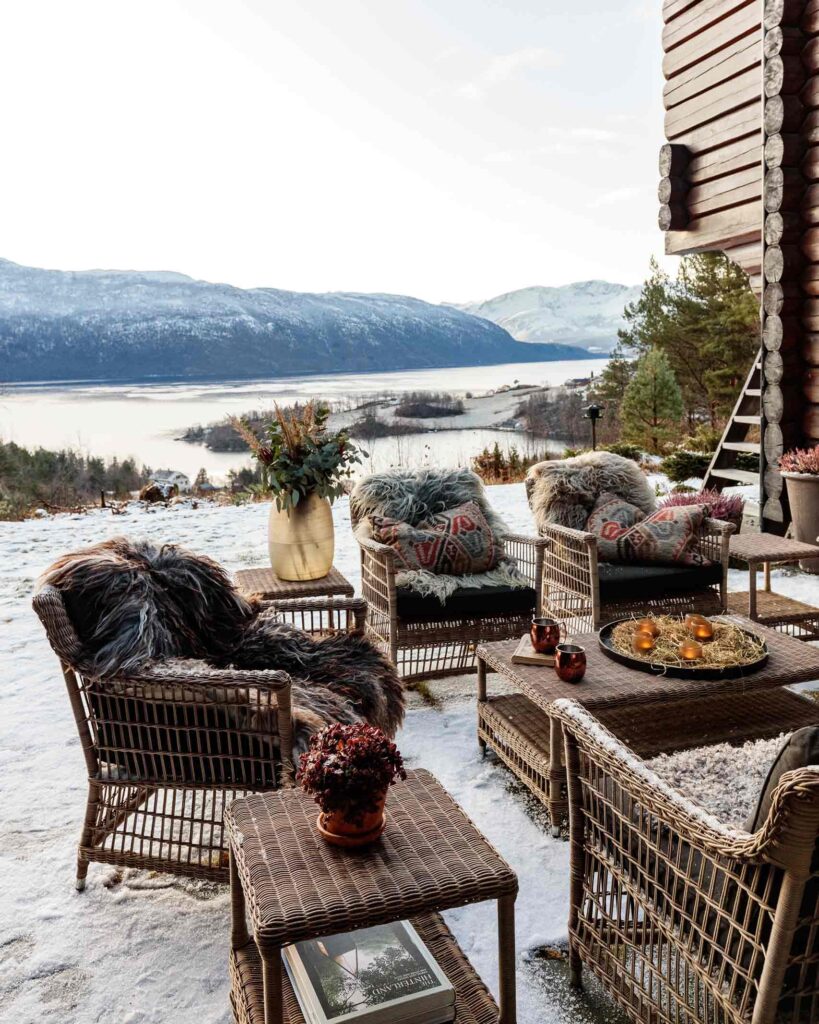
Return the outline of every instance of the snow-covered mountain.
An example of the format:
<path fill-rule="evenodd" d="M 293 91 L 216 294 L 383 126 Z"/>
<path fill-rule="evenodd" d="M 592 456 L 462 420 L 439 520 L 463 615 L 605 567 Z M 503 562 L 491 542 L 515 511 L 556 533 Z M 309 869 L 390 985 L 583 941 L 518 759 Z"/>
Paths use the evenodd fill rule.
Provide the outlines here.
<path fill-rule="evenodd" d="M 374 371 L 584 358 L 587 352 L 567 345 L 523 345 L 498 325 L 453 307 L 434 305 L 406 296 L 348 293 L 310 294 L 265 288 L 245 289 L 199 281 L 178 273 L 114 271 L 67 272 L 29 268 L 0 259 L 0 381 L 136 379 L 231 379 L 345 371 Z"/>
<path fill-rule="evenodd" d="M 527 342 L 563 343 L 582 346 L 598 352 L 610 352 L 616 342 L 618 328 L 622 326 L 624 306 L 638 298 L 641 286 L 630 286 L 594 280 L 557 287 L 537 286 L 513 291 L 485 301 L 457 305 L 453 307 L 489 320 L 503 327 L 516 339 Z"/>

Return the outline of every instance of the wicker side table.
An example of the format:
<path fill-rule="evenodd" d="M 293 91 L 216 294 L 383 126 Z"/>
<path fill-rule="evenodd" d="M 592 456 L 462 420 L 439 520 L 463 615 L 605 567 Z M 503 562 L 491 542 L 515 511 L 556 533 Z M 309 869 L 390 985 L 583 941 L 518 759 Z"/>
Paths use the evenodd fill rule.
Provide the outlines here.
<path fill-rule="evenodd" d="M 326 576 L 318 579 L 306 581 L 288 581 L 280 579 L 269 566 L 235 571 L 234 577 L 238 590 L 247 598 L 253 597 L 265 600 L 279 600 L 304 597 L 331 596 L 342 596 L 353 597 L 354 587 L 334 565 Z"/>
<path fill-rule="evenodd" d="M 771 591 L 771 563 L 794 563 L 806 558 L 819 557 L 819 547 L 806 543 L 768 534 L 742 533 L 730 537 L 730 556 L 748 564 L 749 572 L 749 588 L 747 592 L 730 592 L 729 597 L 729 609 L 802 640 L 819 640 L 819 608 Z M 757 590 L 757 571 L 761 564 L 764 570 L 763 591 Z"/>
<path fill-rule="evenodd" d="M 516 1011 L 515 984 L 514 904 L 517 892 L 517 877 L 429 772 L 417 770 L 391 789 L 387 805 L 387 826 L 381 838 L 370 848 L 348 852 L 326 844 L 316 831 L 317 806 L 306 794 L 294 788 L 235 800 L 224 816 L 230 844 L 232 922 L 230 963 L 232 1004 L 237 1024 L 302 1024 L 303 1018 L 281 961 L 281 947 L 291 942 L 411 918 L 455 988 L 458 1024 L 514 1024 Z M 499 1008 L 438 915 L 438 911 L 492 899 L 498 902 Z M 250 915 L 253 937 L 248 933 L 246 912 Z"/>

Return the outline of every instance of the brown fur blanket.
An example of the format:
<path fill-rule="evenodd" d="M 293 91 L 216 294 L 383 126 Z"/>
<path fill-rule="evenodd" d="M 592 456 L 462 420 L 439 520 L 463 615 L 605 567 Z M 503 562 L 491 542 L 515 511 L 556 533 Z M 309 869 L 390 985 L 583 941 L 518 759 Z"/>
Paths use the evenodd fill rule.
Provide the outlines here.
<path fill-rule="evenodd" d="M 346 633 L 317 639 L 240 596 L 227 572 L 215 561 L 174 545 L 159 545 L 120 537 L 61 557 L 41 577 L 37 586 L 51 585 L 59 590 L 83 649 L 76 669 L 101 678 L 126 675 L 153 661 L 176 657 L 200 659 L 215 667 L 286 670 L 294 679 L 293 701 L 299 747 L 308 733 L 334 721 L 365 720 L 393 736 L 404 717 L 404 690 L 392 664 L 363 635 Z"/>

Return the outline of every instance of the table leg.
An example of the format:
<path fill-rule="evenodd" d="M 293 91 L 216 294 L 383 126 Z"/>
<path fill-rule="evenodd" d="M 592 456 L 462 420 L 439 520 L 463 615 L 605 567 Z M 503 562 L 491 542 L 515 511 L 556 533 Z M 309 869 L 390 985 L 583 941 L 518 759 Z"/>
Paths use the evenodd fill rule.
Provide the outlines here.
<path fill-rule="evenodd" d="M 550 732 L 549 749 L 548 792 L 548 809 L 550 814 L 552 835 L 557 838 L 560 834 L 560 823 L 563 804 L 561 797 L 561 792 L 565 777 L 565 769 L 561 760 L 562 738 L 562 729 L 557 719 L 550 715 L 549 734 Z"/>
<path fill-rule="evenodd" d="M 756 563 L 751 563 L 749 567 L 749 590 L 748 613 L 750 619 L 756 620 L 757 616 L 757 575 L 758 567 Z"/>
<path fill-rule="evenodd" d="M 262 962 L 263 978 L 264 1024 L 283 1024 L 282 980 L 282 966 L 280 948 L 275 948 L 266 952 Z"/>
<path fill-rule="evenodd" d="M 247 944 L 249 937 L 247 929 L 244 894 L 239 877 L 232 848 L 229 849 L 229 868 L 231 903 L 231 944 L 233 949 L 238 949 Z"/>
<path fill-rule="evenodd" d="M 764 588 L 766 592 L 771 593 L 771 562 L 764 562 Z"/>
<path fill-rule="evenodd" d="M 477 658 L 477 699 L 479 703 L 485 702 L 487 698 L 487 674 L 485 661 L 479 656 Z M 485 754 L 487 745 L 485 740 L 479 735 L 478 741 L 481 752 Z"/>
<path fill-rule="evenodd" d="M 499 1024 L 516 1024 L 516 963 L 515 940 L 515 895 L 508 895 L 498 899 L 499 984 Z"/>

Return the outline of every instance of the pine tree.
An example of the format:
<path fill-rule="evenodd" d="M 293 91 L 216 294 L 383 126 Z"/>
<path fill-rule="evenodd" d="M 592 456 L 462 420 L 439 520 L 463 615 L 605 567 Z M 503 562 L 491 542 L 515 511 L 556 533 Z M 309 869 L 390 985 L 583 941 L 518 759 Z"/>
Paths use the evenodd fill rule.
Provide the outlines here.
<path fill-rule="evenodd" d="M 657 454 L 661 453 L 664 447 L 678 436 L 684 409 L 682 395 L 673 370 L 665 353 L 660 348 L 653 348 L 637 362 L 634 376 L 627 388 L 621 404 L 622 439 Z"/>

